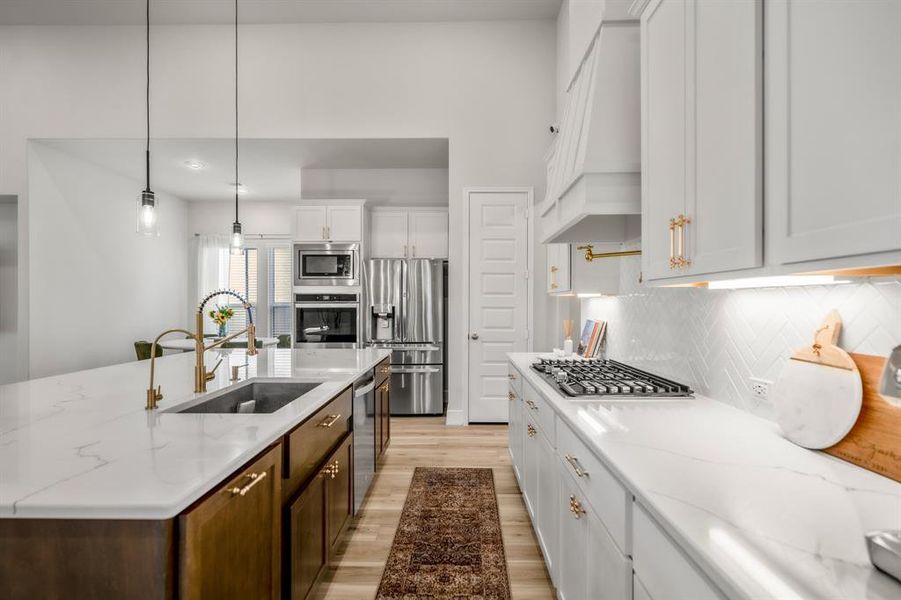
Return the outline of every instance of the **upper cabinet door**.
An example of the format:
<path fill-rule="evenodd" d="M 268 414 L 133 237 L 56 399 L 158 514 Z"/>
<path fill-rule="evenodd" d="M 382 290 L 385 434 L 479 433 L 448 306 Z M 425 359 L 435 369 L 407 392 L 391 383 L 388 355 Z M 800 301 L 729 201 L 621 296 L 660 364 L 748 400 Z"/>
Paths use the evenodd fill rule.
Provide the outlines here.
<path fill-rule="evenodd" d="M 684 237 L 683 258 L 688 261 L 682 269 L 692 275 L 714 273 L 762 266 L 763 261 L 762 190 L 762 0 L 734 0 L 722 2 L 700 0 L 693 3 L 693 16 L 688 26 L 695 77 L 688 97 L 694 96 L 694 107 L 687 119 L 690 144 L 688 150 L 694 161 L 689 175 L 686 214 L 688 221 L 678 233 Z"/>
<path fill-rule="evenodd" d="M 554 294 L 568 292 L 571 290 L 571 257 L 569 244 L 545 244 L 547 255 L 547 269 L 548 293 Z"/>
<path fill-rule="evenodd" d="M 771 0 L 766 9 L 766 173 L 767 263 L 778 264 L 897 250 L 901 247 L 901 37 L 901 3 L 896 0 L 833 0 L 829 2 Z"/>
<path fill-rule="evenodd" d="M 659 0 L 646 8 L 641 18 L 641 82 L 642 182 L 642 266 L 645 279 L 662 279 L 673 276 L 674 241 L 669 222 L 685 210 L 687 158 L 686 147 L 686 119 L 687 109 L 685 72 L 687 67 L 686 47 L 687 43 L 685 27 L 687 6 L 685 0 Z"/>
<path fill-rule="evenodd" d="M 444 211 L 414 211 L 409 214 L 409 234 L 410 256 L 414 258 L 429 258 L 448 259 L 448 213 Z"/>
<path fill-rule="evenodd" d="M 406 211 L 372 211 L 370 222 L 370 253 L 373 258 L 403 258 L 407 256 L 408 250 L 407 238 L 408 216 Z"/>
<path fill-rule="evenodd" d="M 326 240 L 327 211 L 325 206 L 300 206 L 295 209 L 294 226 L 294 240 L 302 242 L 316 242 Z"/>
<path fill-rule="evenodd" d="M 736 0 L 729 2 L 708 2 L 692 0 L 661 0 L 650 5 L 642 16 L 643 266 L 647 279 L 662 279 L 751 268 L 762 265 L 762 115 L 762 17 L 760 0 Z"/>
<path fill-rule="evenodd" d="M 330 241 L 343 242 L 360 242 L 362 239 L 362 206 L 358 205 L 336 206 L 329 206 L 327 209 L 327 239 Z"/>

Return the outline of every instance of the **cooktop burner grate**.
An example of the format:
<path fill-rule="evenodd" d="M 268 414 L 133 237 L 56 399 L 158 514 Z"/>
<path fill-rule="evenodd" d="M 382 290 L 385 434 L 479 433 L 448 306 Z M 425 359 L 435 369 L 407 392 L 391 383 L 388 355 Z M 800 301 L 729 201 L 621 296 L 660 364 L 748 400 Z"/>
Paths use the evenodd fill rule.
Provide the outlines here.
<path fill-rule="evenodd" d="M 580 396 L 677 397 L 690 397 L 693 392 L 688 386 L 652 374 L 616 361 L 600 359 L 542 359 L 531 365 L 533 369 L 556 382 L 561 390 L 566 394 L 573 397 Z"/>

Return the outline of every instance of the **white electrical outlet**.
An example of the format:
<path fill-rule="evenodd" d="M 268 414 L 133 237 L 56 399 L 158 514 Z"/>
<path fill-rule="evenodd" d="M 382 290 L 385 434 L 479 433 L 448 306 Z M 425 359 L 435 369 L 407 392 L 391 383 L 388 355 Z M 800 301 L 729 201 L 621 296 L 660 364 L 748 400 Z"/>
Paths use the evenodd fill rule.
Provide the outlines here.
<path fill-rule="evenodd" d="M 769 390 L 771 383 L 773 382 L 757 378 L 750 378 L 751 391 L 754 397 L 764 399 L 768 397 Z"/>

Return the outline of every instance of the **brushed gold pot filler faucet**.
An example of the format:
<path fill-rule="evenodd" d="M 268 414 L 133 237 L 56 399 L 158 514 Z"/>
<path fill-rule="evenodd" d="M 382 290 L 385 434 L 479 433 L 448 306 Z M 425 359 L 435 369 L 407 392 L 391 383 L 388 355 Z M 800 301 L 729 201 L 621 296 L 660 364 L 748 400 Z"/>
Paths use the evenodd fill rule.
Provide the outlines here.
<path fill-rule="evenodd" d="M 169 329 L 159 334 L 153 342 L 151 348 L 150 383 L 146 393 L 146 410 L 153 410 L 157 408 L 159 400 L 163 398 L 161 387 L 154 388 L 155 362 L 157 345 L 160 339 L 171 333 L 182 333 L 192 337 L 195 342 L 195 353 L 196 357 L 194 393 L 206 392 L 206 383 L 215 377 L 215 371 L 221 363 L 222 359 L 218 361 L 211 371 L 207 371 L 204 361 L 204 353 L 246 333 L 248 340 L 246 354 L 250 356 L 257 355 L 256 344 L 256 335 L 250 303 L 235 291 L 231 290 L 217 290 L 204 297 L 198 307 L 195 317 L 196 332 L 192 332 L 178 328 Z M 207 303 L 213 298 L 220 295 L 229 295 L 238 299 L 247 312 L 248 326 L 240 331 L 206 345 L 204 344 L 203 329 L 204 320 L 203 311 Z"/>

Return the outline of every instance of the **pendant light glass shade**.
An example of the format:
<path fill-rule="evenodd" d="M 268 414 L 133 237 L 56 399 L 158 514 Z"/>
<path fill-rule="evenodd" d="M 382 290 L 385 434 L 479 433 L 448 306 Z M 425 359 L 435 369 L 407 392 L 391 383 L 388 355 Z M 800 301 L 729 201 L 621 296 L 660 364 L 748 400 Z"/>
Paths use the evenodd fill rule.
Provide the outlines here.
<path fill-rule="evenodd" d="M 159 236 L 159 201 L 155 198 L 155 194 L 150 190 L 143 190 L 137 198 L 136 209 L 136 231 L 140 234 L 147 236 Z"/>
<path fill-rule="evenodd" d="M 232 255 L 242 255 L 244 248 L 244 240 L 242 230 L 242 226 L 240 222 L 234 222 L 230 246 L 230 251 Z"/>

